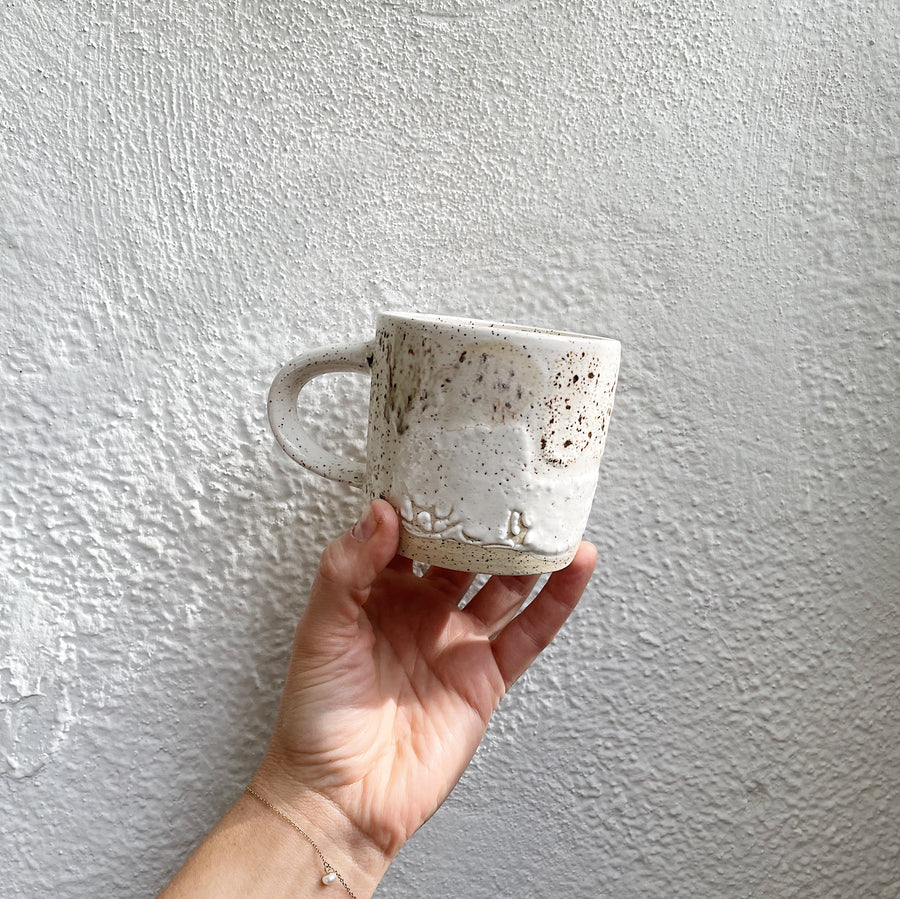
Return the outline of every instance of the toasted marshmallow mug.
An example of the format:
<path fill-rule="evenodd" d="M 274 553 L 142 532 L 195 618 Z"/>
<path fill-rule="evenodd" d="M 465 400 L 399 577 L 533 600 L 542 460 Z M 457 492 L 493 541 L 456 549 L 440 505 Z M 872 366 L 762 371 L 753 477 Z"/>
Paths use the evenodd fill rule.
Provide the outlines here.
<path fill-rule="evenodd" d="M 400 553 L 410 559 L 458 570 L 495 574 L 543 573 L 564 567 L 572 560 L 584 532 L 597 483 L 620 363 L 620 343 L 614 339 L 445 316 L 389 312 L 378 315 L 375 338 L 366 342 L 314 349 L 286 364 L 275 378 L 268 396 L 268 417 L 278 443 L 295 461 L 318 474 L 363 488 L 370 498 L 386 498 L 401 516 Z M 303 425 L 298 400 L 303 386 L 316 375 L 338 371 L 372 372 L 365 465 L 347 460 L 314 443 Z"/>

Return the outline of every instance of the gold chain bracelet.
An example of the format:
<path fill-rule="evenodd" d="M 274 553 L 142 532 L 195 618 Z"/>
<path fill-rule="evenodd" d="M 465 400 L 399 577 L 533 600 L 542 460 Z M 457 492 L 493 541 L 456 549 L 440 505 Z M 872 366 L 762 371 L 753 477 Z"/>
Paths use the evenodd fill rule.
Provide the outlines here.
<path fill-rule="evenodd" d="M 264 805 L 285 821 L 302 835 L 312 846 L 323 865 L 325 872 L 321 883 L 328 885 L 339 882 L 353 899 L 358 899 L 340 874 L 328 863 L 319 847 L 309 834 L 284 813 L 258 793 L 251 786 L 247 786 L 245 791 Z"/>

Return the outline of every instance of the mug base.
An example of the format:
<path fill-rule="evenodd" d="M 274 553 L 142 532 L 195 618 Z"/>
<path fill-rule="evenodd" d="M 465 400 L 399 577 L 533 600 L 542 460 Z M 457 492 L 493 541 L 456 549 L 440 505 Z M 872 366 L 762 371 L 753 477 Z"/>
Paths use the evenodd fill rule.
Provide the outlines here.
<path fill-rule="evenodd" d="M 504 547 L 489 547 L 438 537 L 422 537 L 411 534 L 401 527 L 399 554 L 412 560 L 453 570 L 474 573 L 508 575 L 537 574 L 555 571 L 566 567 L 574 557 L 577 547 L 570 552 L 555 556 L 541 556 Z"/>

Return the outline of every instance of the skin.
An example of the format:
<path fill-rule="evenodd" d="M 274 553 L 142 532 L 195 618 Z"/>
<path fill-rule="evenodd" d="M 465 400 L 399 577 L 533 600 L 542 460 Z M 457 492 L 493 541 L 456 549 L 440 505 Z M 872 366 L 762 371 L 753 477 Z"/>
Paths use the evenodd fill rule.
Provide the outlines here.
<path fill-rule="evenodd" d="M 596 548 L 584 542 L 569 567 L 552 574 L 534 600 L 522 609 L 539 576 L 493 576 L 462 610 L 458 606 L 476 576 L 434 567 L 418 578 L 409 561 L 396 555 L 400 523 L 388 502 L 374 501 L 355 527 L 325 548 L 305 612 L 296 631 L 289 669 L 273 736 L 251 787 L 310 835 L 356 897 L 371 896 L 389 864 L 409 838 L 441 805 L 469 763 L 501 698 L 555 636 L 579 600 L 596 564 Z M 184 865 L 160 896 L 320 896 L 323 864 L 303 835 L 256 799 L 245 793 Z M 331 895 L 346 894 L 339 883 Z"/>

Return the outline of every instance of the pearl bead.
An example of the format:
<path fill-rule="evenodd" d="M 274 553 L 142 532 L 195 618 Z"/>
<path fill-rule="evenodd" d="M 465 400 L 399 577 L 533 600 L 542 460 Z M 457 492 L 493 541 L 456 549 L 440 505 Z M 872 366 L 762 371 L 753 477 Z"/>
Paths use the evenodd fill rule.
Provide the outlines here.
<path fill-rule="evenodd" d="M 329 885 L 333 883 L 337 880 L 337 874 L 333 871 L 325 874 L 322 878 L 322 884 Z"/>

